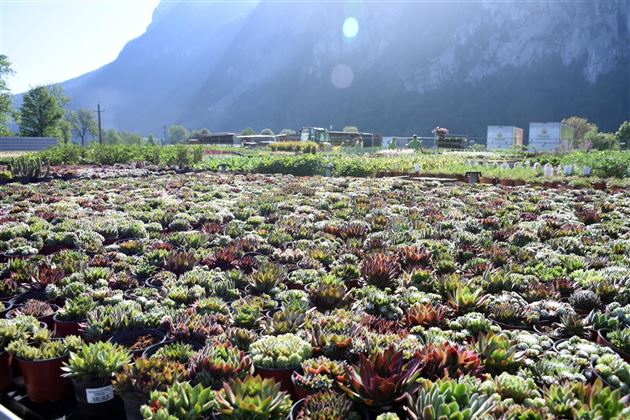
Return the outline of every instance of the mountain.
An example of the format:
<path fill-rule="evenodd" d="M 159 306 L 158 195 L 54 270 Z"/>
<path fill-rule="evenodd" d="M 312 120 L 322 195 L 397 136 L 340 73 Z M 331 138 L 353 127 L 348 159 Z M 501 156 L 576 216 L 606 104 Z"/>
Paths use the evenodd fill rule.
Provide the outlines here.
<path fill-rule="evenodd" d="M 388 135 L 428 135 L 434 126 L 447 126 L 451 132 L 484 137 L 487 125 L 514 125 L 526 128 L 531 121 L 557 121 L 569 115 L 587 116 L 605 130 L 614 131 L 630 114 L 630 2 L 595 1 L 583 2 L 378 2 L 279 2 L 263 0 L 256 2 L 160 2 L 146 33 L 128 43 L 115 61 L 95 71 L 63 83 L 75 106 L 93 106 L 98 100 L 106 110 L 103 124 L 119 129 L 161 134 L 163 125 L 182 124 L 191 129 L 205 127 L 213 131 L 239 131 L 246 126 L 279 130 L 286 127 L 355 125 L 365 131 L 376 131 Z M 352 16 L 359 22 L 359 32 L 353 39 L 343 36 L 343 21 Z"/>

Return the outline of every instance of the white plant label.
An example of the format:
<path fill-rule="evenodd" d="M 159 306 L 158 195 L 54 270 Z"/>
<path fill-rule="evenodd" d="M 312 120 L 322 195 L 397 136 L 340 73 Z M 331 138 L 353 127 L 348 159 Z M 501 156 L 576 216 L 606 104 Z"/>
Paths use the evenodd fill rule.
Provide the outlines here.
<path fill-rule="evenodd" d="M 86 397 L 87 403 L 92 404 L 96 404 L 105 402 L 113 399 L 114 397 L 113 389 L 111 385 L 99 388 L 90 388 L 86 389 Z"/>

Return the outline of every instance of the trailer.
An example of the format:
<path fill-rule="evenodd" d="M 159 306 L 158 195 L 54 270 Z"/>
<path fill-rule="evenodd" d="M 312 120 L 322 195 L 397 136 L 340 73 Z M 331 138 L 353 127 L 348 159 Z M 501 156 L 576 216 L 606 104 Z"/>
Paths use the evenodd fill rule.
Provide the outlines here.
<path fill-rule="evenodd" d="M 524 129 L 512 126 L 488 126 L 487 131 L 486 148 L 489 150 L 507 150 L 522 147 L 523 143 L 523 130 Z"/>
<path fill-rule="evenodd" d="M 561 122 L 532 122 L 529 126 L 529 133 L 528 150 L 535 152 L 566 152 L 571 150 L 573 145 L 573 129 L 569 126 Z"/>
<path fill-rule="evenodd" d="M 213 134 L 199 135 L 195 138 L 193 138 L 186 140 L 187 145 L 188 144 L 219 145 L 232 146 L 237 144 L 237 135 L 234 133 L 211 133 Z"/>
<path fill-rule="evenodd" d="M 58 143 L 58 139 L 53 137 L 20 137 L 11 136 L 7 137 L 0 137 L 0 152 L 6 152 L 25 151 L 32 152 L 41 151 L 56 146 Z"/>

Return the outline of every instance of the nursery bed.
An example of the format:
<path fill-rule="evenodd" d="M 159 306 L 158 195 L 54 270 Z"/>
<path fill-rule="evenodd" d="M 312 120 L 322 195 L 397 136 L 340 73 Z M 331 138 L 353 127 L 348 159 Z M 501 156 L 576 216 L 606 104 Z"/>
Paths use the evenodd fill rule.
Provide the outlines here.
<path fill-rule="evenodd" d="M 626 192 L 475 185 L 434 178 L 362 178 L 219 173 L 164 173 L 133 177 L 57 180 L 45 183 L 2 186 L 0 198 L 0 388 L 8 386 L 0 402 L 23 418 L 55 419 L 89 409 L 124 418 L 98 404 L 116 404 L 135 420 L 144 415 L 164 416 L 193 397 L 202 401 L 201 417 L 227 419 L 233 408 L 247 419 L 247 406 L 229 396 L 245 387 L 278 399 L 266 417 L 279 420 L 320 400 L 337 400 L 340 418 L 396 412 L 402 420 L 407 413 L 424 414 L 423 401 L 436 400 L 453 409 L 452 393 L 457 393 L 461 412 L 469 401 L 481 401 L 473 418 L 537 418 L 570 417 L 557 402 L 559 393 L 571 393 L 582 417 L 630 416 L 630 365 L 626 362 L 630 319 L 630 198 Z M 28 399 L 50 401 L 50 390 L 59 403 L 34 403 Z M 54 383 L 43 391 L 37 384 Z"/>

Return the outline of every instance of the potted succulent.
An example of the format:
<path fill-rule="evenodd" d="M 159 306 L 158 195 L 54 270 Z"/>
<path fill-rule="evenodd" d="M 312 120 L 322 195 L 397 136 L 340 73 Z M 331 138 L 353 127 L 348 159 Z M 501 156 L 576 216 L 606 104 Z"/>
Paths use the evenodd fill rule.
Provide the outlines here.
<path fill-rule="evenodd" d="M 54 332 L 56 337 L 64 337 L 70 335 L 77 335 L 80 331 L 80 324 L 86 321 L 87 313 L 96 307 L 96 302 L 89 296 L 82 295 L 71 299 L 67 299 L 63 307 L 53 316 L 54 324 Z"/>
<path fill-rule="evenodd" d="M 590 363 L 595 374 L 606 384 L 613 388 L 618 388 L 624 396 L 630 393 L 630 364 L 615 354 L 605 354 Z"/>
<path fill-rule="evenodd" d="M 136 419 L 141 419 L 140 407 L 148 402 L 151 391 L 165 391 L 167 387 L 177 382 L 186 380 L 188 376 L 186 368 L 183 364 L 178 362 L 160 358 L 138 358 L 131 364 L 124 365 L 123 369 L 117 373 L 113 382 L 113 389 L 122 399 L 124 403 L 126 415 L 128 420 Z"/>
<path fill-rule="evenodd" d="M 15 340 L 30 340 L 38 331 L 41 335 L 41 326 L 39 321 L 32 317 L 28 316 L 18 316 L 17 318 L 9 320 L 7 319 L 0 319 L 0 392 L 5 390 L 12 382 L 13 373 L 12 366 L 12 359 L 10 353 L 6 352 L 6 347 Z"/>
<path fill-rule="evenodd" d="M 160 358 L 185 364 L 187 364 L 199 349 L 204 348 L 199 344 L 193 344 L 178 342 L 164 341 L 148 348 L 143 352 L 142 357 L 145 358 Z"/>
<path fill-rule="evenodd" d="M 309 395 L 295 403 L 291 410 L 290 417 L 291 420 L 336 419 L 358 420 L 370 418 L 366 412 L 361 412 L 355 409 L 355 405 L 346 395 L 337 393 L 338 392 L 328 390 Z M 365 411 L 364 407 L 361 411 Z"/>
<path fill-rule="evenodd" d="M 328 275 L 321 278 L 320 280 L 310 284 L 306 288 L 309 295 L 309 299 L 316 308 L 322 311 L 333 309 L 344 306 L 349 296 L 347 290 L 346 286 L 343 281 L 331 275 Z"/>
<path fill-rule="evenodd" d="M 345 374 L 345 384 L 340 383 L 339 387 L 354 401 L 363 404 L 374 417 L 382 412 L 400 409 L 407 394 L 412 393 L 419 385 L 416 380 L 420 375 L 420 359 L 414 358 L 405 364 L 403 351 L 396 351 L 392 346 L 383 351 L 376 351 L 369 360 L 364 354 L 359 354 L 359 365 L 347 366 Z"/>
<path fill-rule="evenodd" d="M 253 367 L 251 358 L 236 347 L 232 346 L 230 342 L 223 343 L 217 340 L 206 346 L 197 352 L 191 359 L 189 363 L 189 372 L 192 381 L 214 389 L 219 389 L 223 383 L 231 379 L 241 379 L 248 375 L 253 373 Z"/>
<path fill-rule="evenodd" d="M 114 402 L 114 395 L 112 385 L 113 375 L 122 369 L 131 359 L 130 355 L 124 347 L 108 342 L 96 342 L 89 344 L 84 344 L 78 351 L 70 353 L 70 357 L 62 369 L 65 373 L 64 376 L 71 378 L 74 385 L 75 394 L 77 401 L 77 413 L 82 416 L 105 416 L 108 410 L 119 408 L 119 403 Z"/>
<path fill-rule="evenodd" d="M 248 280 L 250 290 L 254 293 L 259 294 L 265 293 L 270 294 L 274 294 L 278 292 L 280 287 L 285 279 L 286 274 L 282 266 L 274 263 L 266 262 L 262 262 L 253 273 L 249 275 Z"/>
<path fill-rule="evenodd" d="M 597 342 L 610 348 L 619 354 L 626 362 L 630 362 L 630 327 L 627 327 L 613 330 L 603 329 L 598 330 L 598 335 Z"/>
<path fill-rule="evenodd" d="M 132 330 L 127 330 L 121 331 L 113 335 L 109 340 L 112 343 L 121 345 L 127 348 L 134 358 L 140 357 L 147 348 L 153 345 L 164 341 L 165 337 L 165 333 L 159 330 L 153 329 L 134 329 Z"/>
<path fill-rule="evenodd" d="M 420 390 L 414 395 L 407 395 L 406 413 L 409 419 L 416 420 L 427 418 L 448 418 L 477 419 L 493 417 L 492 413 L 500 400 L 499 395 L 482 392 L 473 386 L 451 380 L 446 380 L 433 383 L 429 381 L 423 381 Z"/>
<path fill-rule="evenodd" d="M 547 325 L 542 324 L 534 326 L 534 330 L 540 334 L 544 334 L 547 335 L 554 340 L 561 340 L 576 336 L 577 337 L 586 337 L 590 336 L 590 330 L 582 318 L 582 317 L 577 314 L 568 314 L 560 317 L 560 321 Z"/>
<path fill-rule="evenodd" d="M 282 389 L 289 392 L 293 392 L 293 388 L 291 378 L 293 371 L 298 368 L 303 361 L 311 356 L 312 349 L 310 344 L 295 334 L 289 333 L 277 336 L 265 336 L 252 343 L 249 350 L 256 370 L 256 373 L 264 378 L 272 378 L 281 384 Z"/>
<path fill-rule="evenodd" d="M 288 394 L 281 390 L 281 385 L 272 378 L 264 378 L 258 375 L 254 376 L 249 375 L 243 379 L 232 380 L 223 384 L 223 388 L 216 395 L 216 400 L 221 418 L 248 419 L 254 418 L 263 420 L 284 419 L 291 411 L 291 400 Z"/>
<path fill-rule="evenodd" d="M 175 382 L 164 391 L 160 391 L 156 390 L 151 392 L 148 404 L 141 406 L 140 411 L 144 419 L 167 419 L 190 420 L 199 420 L 207 418 L 212 418 L 217 406 L 214 391 L 199 384 L 193 386 L 188 382 Z"/>
<path fill-rule="evenodd" d="M 59 308 L 57 305 L 34 299 L 29 299 L 24 304 L 13 309 L 7 313 L 7 318 L 11 319 L 21 315 L 33 316 L 41 322 L 45 323 L 49 329 L 53 330 L 54 326 L 53 316 Z"/>
<path fill-rule="evenodd" d="M 301 365 L 303 374 L 295 371 L 292 376 L 292 383 L 293 381 L 296 396 L 301 399 L 305 398 L 309 395 L 314 394 L 321 391 L 337 389 L 337 382 L 343 382 L 346 364 L 345 362 L 331 360 L 323 356 L 305 360 Z"/>
<path fill-rule="evenodd" d="M 62 365 L 68 358 L 69 352 L 77 350 L 83 344 L 79 336 L 69 336 L 62 339 L 49 340 L 49 333 L 42 337 L 38 337 L 38 341 L 29 342 L 22 338 L 11 342 L 7 347 L 7 351 L 15 356 L 22 374 L 29 399 L 34 402 L 53 402 L 62 400 L 72 395 L 72 384 L 70 380 L 62 376 Z"/>

